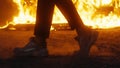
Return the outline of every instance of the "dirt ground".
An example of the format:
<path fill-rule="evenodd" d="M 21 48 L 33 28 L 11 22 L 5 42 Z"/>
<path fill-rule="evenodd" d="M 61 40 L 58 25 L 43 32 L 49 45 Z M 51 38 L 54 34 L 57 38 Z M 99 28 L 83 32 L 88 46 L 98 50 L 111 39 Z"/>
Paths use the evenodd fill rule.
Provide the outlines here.
<path fill-rule="evenodd" d="M 22 47 L 28 42 L 30 37 L 33 36 L 33 30 L 23 30 L 25 29 L 19 30 L 0 30 L 0 68 L 2 67 L 3 68 L 71 68 L 92 68 L 120 68 L 119 65 L 120 67 L 120 28 L 115 28 L 111 29 L 104 29 L 98 30 L 99 32 L 99 36 L 96 42 L 92 47 L 90 51 L 90 57 L 92 58 L 84 60 L 79 58 L 80 57 L 73 58 L 74 54 L 74 52 L 80 49 L 78 44 L 74 39 L 75 35 L 76 37 L 76 32 L 71 30 L 65 30 L 55 31 L 51 31 L 50 37 L 47 41 L 48 43 L 47 45 L 50 56 L 51 55 L 58 56 L 56 57 L 42 58 L 42 59 L 38 57 L 30 57 L 14 58 L 13 55 L 13 51 L 15 47 Z"/>

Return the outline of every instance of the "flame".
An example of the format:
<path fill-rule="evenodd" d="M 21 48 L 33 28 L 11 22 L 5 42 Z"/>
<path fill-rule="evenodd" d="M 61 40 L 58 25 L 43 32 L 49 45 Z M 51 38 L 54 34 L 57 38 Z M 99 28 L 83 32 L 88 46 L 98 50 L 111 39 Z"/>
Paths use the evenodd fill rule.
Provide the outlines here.
<path fill-rule="evenodd" d="M 14 2 L 18 4 L 20 12 L 18 17 L 14 17 L 13 22 L 13 23 L 18 24 L 29 24 L 35 22 L 36 10 L 37 9 L 35 9 L 37 5 L 37 1 L 35 0 L 13 0 Z"/>
<path fill-rule="evenodd" d="M 120 14 L 119 12 L 120 8 L 120 0 L 82 0 L 77 3 L 81 4 L 77 7 L 78 9 L 78 11 L 85 25 L 90 26 L 92 26 L 94 28 L 108 28 L 119 27 L 120 25 L 119 21 L 120 23 L 120 18 L 119 14 Z"/>
<path fill-rule="evenodd" d="M 76 7 L 79 14 L 83 21 L 86 26 L 92 26 L 92 28 L 108 28 L 119 27 L 120 25 L 120 11 L 119 13 L 120 9 L 120 0 L 73 0 L 74 5 L 75 3 L 75 7 Z M 35 18 L 36 16 L 36 12 L 37 0 L 12 0 L 18 5 L 19 11 L 20 11 L 18 16 L 14 17 L 13 21 L 9 22 L 9 24 L 15 24 L 13 25 L 20 24 L 34 24 L 36 20 Z M 56 6 L 55 7 L 53 18 L 53 21 L 51 21 L 55 24 L 56 23 L 67 23 L 67 20 L 65 18 Z M 0 29 L 5 28 L 8 24 L 6 26 L 0 27 Z"/>

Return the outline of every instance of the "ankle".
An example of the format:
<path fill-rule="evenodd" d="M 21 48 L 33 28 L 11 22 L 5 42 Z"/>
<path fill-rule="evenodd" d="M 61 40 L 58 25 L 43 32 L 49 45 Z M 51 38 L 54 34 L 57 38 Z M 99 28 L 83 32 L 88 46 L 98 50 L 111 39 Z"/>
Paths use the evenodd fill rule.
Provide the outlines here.
<path fill-rule="evenodd" d="M 37 36 L 35 36 L 35 42 L 40 45 L 41 48 L 47 48 L 46 38 L 41 37 Z"/>
<path fill-rule="evenodd" d="M 46 38 L 45 38 L 38 36 L 33 37 L 35 38 L 35 41 L 42 42 L 46 42 Z"/>

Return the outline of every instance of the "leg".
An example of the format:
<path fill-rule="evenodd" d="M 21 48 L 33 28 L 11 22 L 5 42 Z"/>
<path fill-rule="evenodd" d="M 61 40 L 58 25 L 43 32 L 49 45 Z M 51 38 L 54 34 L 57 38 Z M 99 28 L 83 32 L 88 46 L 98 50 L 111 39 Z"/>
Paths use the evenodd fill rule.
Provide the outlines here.
<path fill-rule="evenodd" d="M 84 57 L 89 55 L 89 53 L 92 43 L 93 45 L 96 40 L 97 40 L 98 32 L 92 30 L 86 27 L 83 23 L 74 5 L 71 0 L 58 0 L 54 2 L 56 3 L 56 4 L 63 14 L 67 20 L 70 25 L 76 29 L 78 35 L 76 40 L 77 40 L 80 46 L 80 50 L 81 56 L 83 56 Z"/>
<path fill-rule="evenodd" d="M 31 38 L 30 42 L 22 48 L 17 48 L 14 50 L 15 56 L 26 56 L 30 55 L 37 56 L 41 56 L 43 57 L 48 56 L 48 52 L 47 47 L 46 40 L 49 36 L 50 30 L 52 19 L 54 7 L 54 2 L 53 4 L 52 0 L 38 0 L 37 12 L 37 16 L 36 21 L 34 33 L 35 37 Z"/>
<path fill-rule="evenodd" d="M 57 6 L 63 14 L 67 20 L 70 26 L 76 29 L 78 35 L 82 35 L 83 33 L 83 36 L 86 32 L 86 27 L 83 23 L 83 22 L 80 17 L 72 1 L 73 0 L 56 0 L 58 1 L 55 0 L 55 2 Z M 87 33 L 88 33 L 88 32 L 87 31 Z"/>
<path fill-rule="evenodd" d="M 35 36 L 43 37 L 44 38 L 48 38 L 49 37 L 50 29 L 52 21 L 53 14 L 54 8 L 54 2 L 51 0 L 38 0 L 37 12 L 36 21 L 34 33 Z"/>
<path fill-rule="evenodd" d="M 69 24 L 71 27 L 72 28 L 80 29 L 81 27 L 81 30 L 84 26 L 84 25 L 75 7 L 72 1 L 73 0 L 56 0 L 55 2 L 57 6 L 63 14 L 67 20 Z"/>

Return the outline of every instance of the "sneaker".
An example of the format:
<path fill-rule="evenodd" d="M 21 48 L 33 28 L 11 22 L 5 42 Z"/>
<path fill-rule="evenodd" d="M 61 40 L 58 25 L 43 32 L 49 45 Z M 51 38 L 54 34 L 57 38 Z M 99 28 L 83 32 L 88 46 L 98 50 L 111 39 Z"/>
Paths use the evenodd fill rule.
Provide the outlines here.
<path fill-rule="evenodd" d="M 92 45 L 96 42 L 98 36 L 98 32 L 94 30 L 89 30 L 89 33 L 82 36 L 79 36 L 75 37 L 75 40 L 77 40 L 80 46 L 80 51 L 78 51 L 78 54 L 82 57 L 88 57 L 89 55 L 90 49 Z"/>
<path fill-rule="evenodd" d="M 38 44 L 35 40 L 35 37 L 31 37 L 33 38 L 30 38 L 30 41 L 25 47 L 21 48 L 15 48 L 14 51 L 14 55 L 17 56 L 40 56 L 45 57 L 43 56 L 48 56 L 48 50 L 45 48 L 39 46 L 43 45 L 41 46 L 46 46 L 46 41 L 42 41 L 41 43 L 41 40 Z"/>

